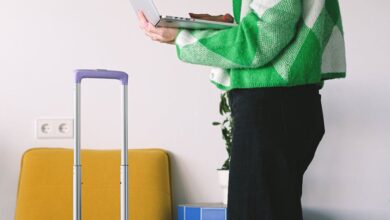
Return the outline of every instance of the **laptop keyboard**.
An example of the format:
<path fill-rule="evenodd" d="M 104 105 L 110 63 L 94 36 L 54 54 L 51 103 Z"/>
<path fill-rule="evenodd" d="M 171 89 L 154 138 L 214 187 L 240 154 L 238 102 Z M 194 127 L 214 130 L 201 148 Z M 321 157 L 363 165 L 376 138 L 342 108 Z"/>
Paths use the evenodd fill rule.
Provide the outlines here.
<path fill-rule="evenodd" d="M 195 19 L 189 18 L 180 17 L 174 16 L 166 16 L 166 18 L 170 19 L 174 19 L 186 21 L 195 21 Z"/>

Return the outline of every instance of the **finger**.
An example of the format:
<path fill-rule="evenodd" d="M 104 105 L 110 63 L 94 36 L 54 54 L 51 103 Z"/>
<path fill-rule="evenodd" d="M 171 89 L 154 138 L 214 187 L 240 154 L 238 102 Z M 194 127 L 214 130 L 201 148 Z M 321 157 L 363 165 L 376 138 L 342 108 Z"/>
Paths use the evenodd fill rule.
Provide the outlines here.
<path fill-rule="evenodd" d="M 202 19 L 212 17 L 208 14 L 201 14 L 189 13 L 189 16 L 192 18 L 198 19 Z"/>
<path fill-rule="evenodd" d="M 147 25 L 148 21 L 145 16 L 143 12 L 144 11 L 138 11 L 138 17 L 140 24 L 144 26 L 145 27 Z"/>
<path fill-rule="evenodd" d="M 225 22 L 233 23 L 234 21 L 234 17 L 230 14 L 225 14 L 225 19 L 224 17 Z"/>
<path fill-rule="evenodd" d="M 148 21 L 143 11 L 141 9 L 138 13 L 139 18 L 144 21 L 147 22 L 148 22 Z"/>
<path fill-rule="evenodd" d="M 234 21 L 233 15 L 232 17 L 230 14 L 227 14 L 223 15 L 213 16 L 213 21 L 224 22 L 229 23 L 233 23 Z"/>
<path fill-rule="evenodd" d="M 148 23 L 144 21 L 139 18 L 138 26 L 142 29 L 145 30 L 145 28 L 146 28 Z"/>
<path fill-rule="evenodd" d="M 148 23 L 145 29 L 149 32 L 157 34 L 162 35 L 163 30 L 161 29 L 163 28 L 157 28 L 153 25 L 150 23 Z"/>
<path fill-rule="evenodd" d="M 140 21 L 138 25 L 140 29 L 145 29 L 145 27 Z"/>
<path fill-rule="evenodd" d="M 156 41 L 163 42 L 163 40 L 162 36 L 161 36 L 157 34 L 145 31 L 145 34 L 150 37 L 153 41 Z"/>

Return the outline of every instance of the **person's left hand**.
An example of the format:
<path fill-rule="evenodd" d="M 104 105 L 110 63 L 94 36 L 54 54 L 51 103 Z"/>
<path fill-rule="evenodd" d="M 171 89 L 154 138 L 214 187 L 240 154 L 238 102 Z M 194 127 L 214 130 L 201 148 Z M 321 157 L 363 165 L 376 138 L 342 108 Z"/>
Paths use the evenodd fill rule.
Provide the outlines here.
<path fill-rule="evenodd" d="M 151 38 L 152 40 L 157 41 L 163 43 L 174 44 L 177 35 L 179 30 L 177 28 L 173 28 L 155 27 L 153 24 L 149 23 L 144 14 L 141 10 L 138 14 L 139 23 L 139 27 L 143 30 L 145 34 Z"/>

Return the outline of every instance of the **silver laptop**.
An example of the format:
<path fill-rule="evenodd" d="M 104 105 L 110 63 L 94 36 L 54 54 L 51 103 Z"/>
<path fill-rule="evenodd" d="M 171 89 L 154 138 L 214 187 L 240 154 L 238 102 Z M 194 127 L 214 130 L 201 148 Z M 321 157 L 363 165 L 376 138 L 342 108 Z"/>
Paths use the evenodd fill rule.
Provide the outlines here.
<path fill-rule="evenodd" d="M 136 13 L 139 11 L 143 11 L 143 12 L 150 23 L 157 27 L 170 27 L 174 28 L 197 29 L 224 29 L 233 27 L 238 24 L 230 23 L 220 22 L 204 20 L 200 19 L 186 18 L 174 16 L 161 16 L 158 11 L 154 4 L 153 0 L 130 0 L 131 3 Z"/>

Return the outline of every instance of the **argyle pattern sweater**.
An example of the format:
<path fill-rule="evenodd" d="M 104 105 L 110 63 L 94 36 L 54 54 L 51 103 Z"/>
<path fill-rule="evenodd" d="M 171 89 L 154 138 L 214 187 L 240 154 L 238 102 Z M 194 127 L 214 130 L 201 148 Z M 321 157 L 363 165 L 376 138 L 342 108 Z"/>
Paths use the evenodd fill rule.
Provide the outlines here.
<path fill-rule="evenodd" d="M 235 20 L 238 26 L 223 30 L 180 30 L 175 41 L 177 53 L 180 60 L 190 63 L 211 66 L 210 80 L 220 89 L 226 91 L 236 88 L 279 87 L 321 83 L 325 80 L 345 77 L 346 71 L 345 49 L 342 24 L 338 0 L 233 0 L 233 9 Z"/>

